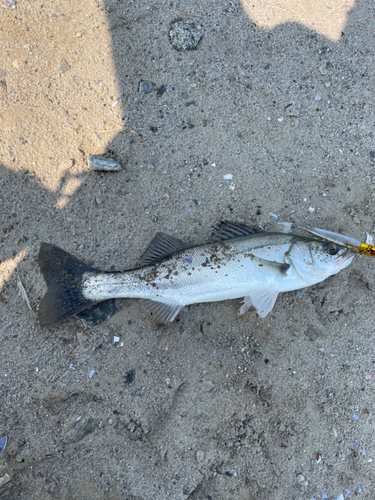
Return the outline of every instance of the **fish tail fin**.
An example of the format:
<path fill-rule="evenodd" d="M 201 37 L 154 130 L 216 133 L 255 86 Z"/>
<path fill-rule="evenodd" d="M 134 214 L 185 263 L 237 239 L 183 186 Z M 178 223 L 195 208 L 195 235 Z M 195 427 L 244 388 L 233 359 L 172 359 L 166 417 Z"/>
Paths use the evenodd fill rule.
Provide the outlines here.
<path fill-rule="evenodd" d="M 40 249 L 38 257 L 38 261 L 47 286 L 47 291 L 40 303 L 38 313 L 40 325 L 44 327 L 50 326 L 74 315 L 97 303 L 88 299 L 82 294 L 82 277 L 87 273 L 97 272 L 97 270 L 83 263 L 70 254 L 56 246 L 46 243 L 42 243 Z"/>

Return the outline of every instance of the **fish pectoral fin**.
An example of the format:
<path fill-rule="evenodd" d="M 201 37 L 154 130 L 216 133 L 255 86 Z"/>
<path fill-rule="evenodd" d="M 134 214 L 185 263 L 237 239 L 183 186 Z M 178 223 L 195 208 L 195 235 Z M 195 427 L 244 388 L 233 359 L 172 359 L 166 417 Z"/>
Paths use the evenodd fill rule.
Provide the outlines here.
<path fill-rule="evenodd" d="M 160 302 L 155 301 L 147 299 L 141 299 L 141 303 L 161 322 L 165 324 L 169 323 L 173 321 L 184 306 L 182 305 L 171 304 Z"/>
<path fill-rule="evenodd" d="M 261 291 L 259 292 L 253 292 L 249 294 L 249 299 L 252 303 L 260 317 L 265 317 L 273 308 L 277 298 L 279 291 Z"/>
<path fill-rule="evenodd" d="M 252 254 L 249 254 L 249 256 L 259 267 L 263 267 L 263 266 L 272 272 L 277 272 L 285 276 L 287 275 L 287 271 L 289 270 L 290 266 L 290 264 L 285 263 L 281 263 L 264 259 L 263 259 Z"/>
<path fill-rule="evenodd" d="M 157 233 L 144 252 L 139 261 L 140 266 L 146 266 L 157 262 L 168 257 L 173 254 L 191 247 L 191 245 L 171 236 L 161 233 Z"/>
<path fill-rule="evenodd" d="M 249 308 L 253 306 L 250 296 L 245 296 L 241 307 L 238 312 L 238 316 L 242 316 Z"/>
<path fill-rule="evenodd" d="M 222 241 L 230 239 L 249 235 L 261 232 L 261 231 L 253 227 L 244 224 L 231 222 L 232 221 L 221 221 L 219 225 L 214 228 L 211 238 L 211 241 L 215 242 L 218 241 Z"/>

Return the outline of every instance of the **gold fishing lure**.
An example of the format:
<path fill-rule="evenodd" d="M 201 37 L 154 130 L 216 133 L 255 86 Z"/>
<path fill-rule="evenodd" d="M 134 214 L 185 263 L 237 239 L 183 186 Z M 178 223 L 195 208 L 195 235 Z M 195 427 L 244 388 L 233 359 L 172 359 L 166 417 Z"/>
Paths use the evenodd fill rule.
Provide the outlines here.
<path fill-rule="evenodd" d="M 353 251 L 362 255 L 375 256 L 375 246 L 365 243 L 361 243 L 360 241 L 350 237 L 329 231 L 313 227 L 309 225 L 296 220 L 297 225 L 301 228 L 309 232 L 320 237 L 338 244 L 349 247 Z"/>

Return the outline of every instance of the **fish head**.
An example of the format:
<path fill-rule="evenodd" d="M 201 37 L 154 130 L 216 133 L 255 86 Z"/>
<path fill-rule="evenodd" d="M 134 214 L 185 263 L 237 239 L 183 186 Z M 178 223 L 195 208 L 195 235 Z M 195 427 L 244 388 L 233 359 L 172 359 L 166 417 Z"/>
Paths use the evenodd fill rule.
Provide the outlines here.
<path fill-rule="evenodd" d="M 338 272 L 348 266 L 354 258 L 355 253 L 345 246 L 329 241 L 322 241 L 305 239 L 300 241 L 295 242 L 286 257 L 286 263 L 293 265 L 298 274 L 309 284 L 317 283 Z"/>

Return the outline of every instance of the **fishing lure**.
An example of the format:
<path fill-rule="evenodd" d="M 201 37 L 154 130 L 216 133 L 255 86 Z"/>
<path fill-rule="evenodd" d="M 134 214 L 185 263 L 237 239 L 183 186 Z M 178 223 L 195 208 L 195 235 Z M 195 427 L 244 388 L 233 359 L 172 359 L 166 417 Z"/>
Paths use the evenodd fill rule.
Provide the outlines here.
<path fill-rule="evenodd" d="M 365 243 L 361 243 L 360 241 L 350 237 L 329 231 L 317 228 L 301 222 L 295 219 L 296 224 L 301 228 L 315 235 L 338 244 L 348 247 L 353 251 L 360 254 L 365 255 L 371 256 L 375 257 L 375 247 L 371 244 Z"/>

